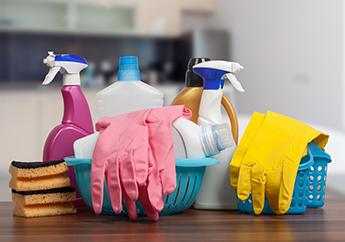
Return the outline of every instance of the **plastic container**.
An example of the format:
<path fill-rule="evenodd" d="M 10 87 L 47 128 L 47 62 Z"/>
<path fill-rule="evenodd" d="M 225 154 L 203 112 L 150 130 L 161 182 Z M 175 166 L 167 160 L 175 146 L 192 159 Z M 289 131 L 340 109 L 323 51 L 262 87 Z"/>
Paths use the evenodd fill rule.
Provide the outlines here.
<path fill-rule="evenodd" d="M 203 89 L 203 81 L 201 77 L 193 72 L 192 67 L 197 64 L 211 60 L 208 58 L 190 58 L 188 63 L 187 68 L 185 75 L 185 86 L 178 94 L 173 101 L 171 105 L 184 105 L 192 111 L 192 116 L 190 120 L 196 123 L 198 122 L 200 102 Z"/>
<path fill-rule="evenodd" d="M 326 174 L 327 169 L 324 169 L 330 161 L 330 156 L 319 148 L 315 143 L 310 143 L 308 146 L 308 154 L 301 160 L 297 174 L 295 183 L 293 196 L 290 207 L 287 214 L 303 214 L 306 210 L 307 207 L 320 207 L 324 205 L 325 186 Z M 238 199 L 238 209 L 243 212 L 254 214 L 252 200 L 251 195 L 247 200 L 243 201 Z M 274 214 L 270 208 L 267 200 L 265 200 L 264 208 L 262 214 Z M 319 185 L 320 185 L 320 189 L 313 189 Z"/>
<path fill-rule="evenodd" d="M 204 84 L 204 89 L 201 96 L 198 121 L 198 125 L 222 124 L 220 123 L 229 122 L 223 118 L 221 110 L 224 106 L 230 121 L 232 131 L 237 131 L 233 134 L 238 134 L 238 123 L 236 114 L 229 100 L 227 103 L 222 100 L 228 100 L 228 99 L 223 96 L 223 89 L 225 80 L 229 81 L 237 91 L 244 92 L 244 90 L 235 75 L 243 68 L 240 64 L 226 61 L 214 61 L 203 62 L 193 66 L 193 71 L 197 74 L 202 77 Z M 194 205 L 195 208 L 200 209 L 236 209 L 237 205 L 236 195 L 229 182 L 229 165 L 236 147 L 237 140 L 237 136 L 234 135 L 231 146 L 212 157 L 220 161 L 220 165 L 206 169 L 204 182 L 201 188 L 200 193 Z"/>
<path fill-rule="evenodd" d="M 189 208 L 194 202 L 198 194 L 203 178 L 206 167 L 218 164 L 219 162 L 212 158 L 204 158 L 200 159 L 180 159 L 176 160 L 176 174 L 177 184 L 173 193 L 164 197 L 164 201 L 165 205 L 161 215 L 170 215 L 181 212 Z M 65 159 L 69 166 L 73 165 L 77 184 L 84 202 L 92 209 L 91 186 L 90 181 L 91 163 L 91 159 L 80 159 L 68 157 Z M 102 214 L 115 215 L 111 205 L 109 194 L 105 183 L 103 207 Z M 145 214 L 139 202 L 137 202 L 138 212 L 139 216 L 144 216 Z M 126 212 L 124 210 L 123 216 Z"/>
<path fill-rule="evenodd" d="M 141 109 L 159 107 L 163 106 L 164 97 L 162 92 L 140 80 L 140 73 L 138 63 L 138 58 L 135 56 L 122 56 L 119 60 L 119 65 L 118 80 L 114 83 L 102 90 L 96 94 L 96 109 L 98 117 L 101 118 L 107 116 L 112 116 L 124 113 L 136 111 Z"/>
<path fill-rule="evenodd" d="M 73 145 L 74 141 L 93 133 L 93 125 L 90 110 L 86 99 L 80 86 L 80 72 L 88 66 L 87 62 L 83 57 L 72 54 L 55 54 L 52 52 L 48 52 L 48 56 L 42 62 L 49 67 L 49 71 L 42 84 L 47 85 L 51 83 L 59 72 L 61 72 L 63 76 L 63 86 L 61 90 L 64 106 L 62 122 L 53 128 L 46 139 L 43 152 L 43 161 L 56 160 L 63 159 L 64 157 L 73 155 Z M 70 168 L 68 173 L 71 180 L 71 185 L 75 187 L 73 168 Z M 78 206 L 81 199 L 78 193 L 76 206 L 77 204 Z"/>
<path fill-rule="evenodd" d="M 217 154 L 228 147 L 232 144 L 232 140 L 230 128 L 226 123 L 222 124 L 208 125 L 204 126 L 200 126 L 189 120 L 184 118 L 178 118 L 173 124 L 173 137 L 175 158 L 179 159 L 192 158 L 200 158 L 212 156 Z"/>
<path fill-rule="evenodd" d="M 308 192 L 307 199 L 306 204 L 307 202 L 307 207 L 314 208 L 322 207 L 324 205 L 325 197 L 325 193 L 327 174 L 327 166 L 331 161 L 331 157 L 317 146 L 314 142 L 310 146 L 313 155 L 314 163 L 310 168 L 308 172 Z"/>

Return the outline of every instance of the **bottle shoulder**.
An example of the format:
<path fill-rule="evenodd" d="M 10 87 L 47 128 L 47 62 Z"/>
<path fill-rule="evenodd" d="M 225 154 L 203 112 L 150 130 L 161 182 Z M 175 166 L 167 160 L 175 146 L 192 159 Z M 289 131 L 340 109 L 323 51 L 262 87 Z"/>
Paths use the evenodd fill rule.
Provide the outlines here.
<path fill-rule="evenodd" d="M 63 135 L 66 133 L 80 133 L 84 135 L 88 135 L 89 133 L 81 127 L 80 127 L 72 122 L 70 123 L 62 123 L 54 127 L 51 131 L 49 135 L 50 136 L 54 135 L 57 136 Z"/>
<path fill-rule="evenodd" d="M 195 100 L 195 101 L 200 102 L 201 94 L 202 96 L 203 89 L 199 87 L 189 87 L 181 90 L 175 98 L 173 102 L 171 103 L 174 105 L 180 104 L 184 104 L 187 102 L 185 101 L 192 102 Z"/>
<path fill-rule="evenodd" d="M 159 98 L 163 99 L 163 93 L 157 89 L 141 81 L 118 81 L 100 91 L 96 94 L 97 96 L 98 97 L 112 95 L 110 96 L 116 97 L 131 96 L 132 98 L 147 97 L 152 97 Z M 141 95 L 136 95 L 139 94 Z"/>

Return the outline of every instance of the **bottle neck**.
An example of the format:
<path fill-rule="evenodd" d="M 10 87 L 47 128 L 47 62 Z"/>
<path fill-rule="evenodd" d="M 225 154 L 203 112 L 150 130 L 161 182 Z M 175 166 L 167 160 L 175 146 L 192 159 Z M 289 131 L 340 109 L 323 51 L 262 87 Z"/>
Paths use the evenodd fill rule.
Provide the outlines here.
<path fill-rule="evenodd" d="M 73 124 L 78 126 L 83 129 L 88 133 L 93 133 L 93 125 L 90 110 L 86 99 L 81 89 L 80 85 L 64 85 L 61 90 L 63 98 L 64 106 L 64 113 L 62 121 L 63 124 Z"/>
<path fill-rule="evenodd" d="M 80 85 L 80 75 L 79 73 L 75 73 L 71 74 L 67 73 L 63 75 L 63 85 Z"/>
<path fill-rule="evenodd" d="M 215 80 L 209 81 L 205 81 L 204 88 L 204 90 L 214 90 L 223 89 L 224 85 L 224 80 L 220 80 L 221 79 L 214 81 Z"/>
<path fill-rule="evenodd" d="M 199 120 L 201 124 L 208 123 L 208 124 L 215 123 L 219 124 L 223 122 L 223 120 L 221 110 L 221 102 L 223 94 L 223 89 L 220 89 L 216 90 L 203 90 L 200 103 L 199 114 Z"/>
<path fill-rule="evenodd" d="M 119 82 L 129 82 L 127 81 L 133 82 L 140 81 L 142 80 L 116 80 Z"/>

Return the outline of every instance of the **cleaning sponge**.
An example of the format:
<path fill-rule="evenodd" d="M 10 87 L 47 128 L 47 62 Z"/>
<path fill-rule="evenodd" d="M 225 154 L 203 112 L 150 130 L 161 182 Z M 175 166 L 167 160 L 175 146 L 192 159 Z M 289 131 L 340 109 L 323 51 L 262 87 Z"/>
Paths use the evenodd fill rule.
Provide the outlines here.
<path fill-rule="evenodd" d="M 24 162 L 12 161 L 9 171 L 12 176 L 9 184 L 12 189 L 12 198 L 14 205 L 13 214 L 17 216 L 30 217 L 51 216 L 55 215 L 72 214 L 77 213 L 73 202 L 76 200 L 76 193 L 74 188 L 70 187 L 70 181 L 67 175 L 68 167 L 66 163 L 62 160 L 55 160 L 57 161 L 37 162 Z"/>
<path fill-rule="evenodd" d="M 61 188 L 57 188 L 46 190 L 29 191 L 19 192 L 15 190 L 12 190 L 12 199 L 16 205 L 17 204 L 23 206 L 31 205 L 46 204 L 65 202 L 71 202 L 75 201 L 76 197 L 76 193 L 74 188 L 70 187 L 63 187 Z"/>
<path fill-rule="evenodd" d="M 12 177 L 21 178 L 35 178 L 39 177 L 50 176 L 65 173 L 68 171 L 68 167 L 65 161 L 63 160 L 54 160 L 56 161 L 40 162 L 28 162 L 12 161 L 9 171 L 12 176 Z"/>

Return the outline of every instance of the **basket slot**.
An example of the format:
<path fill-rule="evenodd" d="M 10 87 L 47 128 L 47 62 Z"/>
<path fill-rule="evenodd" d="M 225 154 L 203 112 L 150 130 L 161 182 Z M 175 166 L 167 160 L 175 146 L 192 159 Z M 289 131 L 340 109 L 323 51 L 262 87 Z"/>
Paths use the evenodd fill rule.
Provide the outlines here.
<path fill-rule="evenodd" d="M 307 206 L 316 208 L 317 207 L 321 207 L 324 205 L 325 191 L 326 184 L 327 170 L 327 165 L 328 163 L 326 159 L 323 159 L 320 158 L 316 159 L 314 164 L 310 169 L 308 175 L 308 187 Z"/>
<path fill-rule="evenodd" d="M 175 207 L 180 194 L 181 182 L 182 178 L 183 177 L 179 176 L 178 184 L 176 185 L 177 189 L 175 194 L 175 198 L 173 204 Z"/>
<path fill-rule="evenodd" d="M 197 179 L 199 178 L 196 176 L 194 176 L 194 180 L 191 192 L 191 196 L 190 194 L 189 198 L 186 203 L 188 205 L 186 206 L 191 206 L 194 201 L 194 200 L 196 196 L 199 191 L 200 190 L 195 188 L 197 187 L 200 188 L 200 184 L 201 182 L 199 181 L 203 179 L 201 178 Z"/>
<path fill-rule="evenodd" d="M 192 205 L 200 189 L 205 169 L 205 166 L 195 166 L 198 164 L 188 164 L 188 166 L 176 166 L 176 189 L 170 194 L 164 196 L 164 208 L 160 215 L 169 215 L 181 212 Z M 89 207 L 92 207 L 91 184 L 91 173 L 91 167 L 89 163 L 83 163 L 77 159 L 78 163 L 75 167 L 75 174 L 79 189 L 84 200 Z M 110 198 L 106 184 L 104 184 L 104 193 L 103 208 L 102 210 L 103 214 L 116 215 L 112 210 Z M 145 212 L 139 200 L 136 203 L 139 216 L 145 215 Z M 123 202 L 123 212 L 120 214 L 123 216 L 127 214 L 125 205 Z"/>
<path fill-rule="evenodd" d="M 180 203 L 182 205 L 184 202 L 186 197 L 189 192 L 190 177 L 191 176 L 188 176 L 187 180 L 186 189 L 185 187 L 185 192 Z"/>

